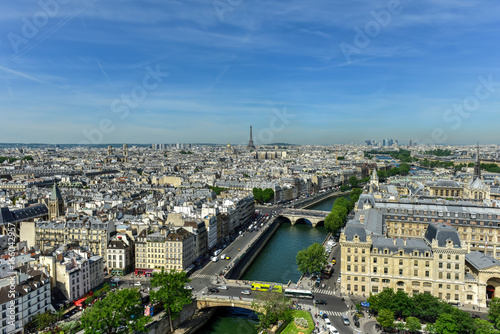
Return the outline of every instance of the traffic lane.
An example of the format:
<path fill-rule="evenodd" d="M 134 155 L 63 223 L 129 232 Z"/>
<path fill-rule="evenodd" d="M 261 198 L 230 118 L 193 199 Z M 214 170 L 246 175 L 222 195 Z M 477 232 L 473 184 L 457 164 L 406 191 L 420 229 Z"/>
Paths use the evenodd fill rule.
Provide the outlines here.
<path fill-rule="evenodd" d="M 218 275 L 222 270 L 226 266 L 231 262 L 227 260 L 220 260 L 220 256 L 223 254 L 229 255 L 233 259 L 240 255 L 241 251 L 238 249 L 243 249 L 245 245 L 249 243 L 253 234 L 245 232 L 244 235 L 239 237 L 231 244 L 219 254 L 219 260 L 216 262 L 211 261 L 201 270 L 200 274 L 205 275 Z"/>
<path fill-rule="evenodd" d="M 231 256 L 231 260 L 239 256 L 246 245 L 249 244 L 258 232 L 245 231 L 242 236 L 237 237 L 235 241 L 232 243 L 218 255 L 219 259 L 216 263 L 212 261 L 203 268 L 200 273 L 204 275 L 217 275 L 221 273 L 222 269 L 231 262 L 227 260 L 220 260 L 220 257 L 223 254 Z"/>

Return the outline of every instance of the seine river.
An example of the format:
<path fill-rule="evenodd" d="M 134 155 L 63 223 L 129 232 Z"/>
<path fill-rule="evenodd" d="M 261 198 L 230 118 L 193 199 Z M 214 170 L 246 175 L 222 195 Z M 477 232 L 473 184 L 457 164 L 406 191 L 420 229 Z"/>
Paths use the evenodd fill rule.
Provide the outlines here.
<path fill-rule="evenodd" d="M 319 227 L 313 228 L 309 225 L 300 224 L 293 226 L 286 223 L 279 228 L 258 257 L 248 269 L 241 279 L 250 280 L 283 283 L 290 281 L 296 283 L 300 277 L 295 260 L 295 256 L 298 251 L 307 247 L 315 242 L 321 243 L 325 238 L 327 233 L 324 227 Z M 258 322 L 256 314 L 248 310 L 237 308 L 222 308 L 218 310 L 209 323 L 195 333 L 198 334 L 230 334 L 234 333 L 243 334 L 257 334 L 255 327 Z M 330 211 L 336 198 L 331 198 L 308 209 Z"/>

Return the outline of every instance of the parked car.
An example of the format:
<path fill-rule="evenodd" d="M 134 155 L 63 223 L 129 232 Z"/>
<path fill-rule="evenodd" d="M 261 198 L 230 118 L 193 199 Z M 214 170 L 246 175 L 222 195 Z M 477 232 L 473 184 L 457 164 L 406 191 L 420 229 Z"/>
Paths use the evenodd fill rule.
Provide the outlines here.
<path fill-rule="evenodd" d="M 222 286 L 220 286 L 219 289 L 222 290 L 228 290 L 228 287 L 224 285 Z"/>
<path fill-rule="evenodd" d="M 218 293 L 219 291 L 219 289 L 217 288 L 210 288 L 207 290 L 211 293 Z"/>
<path fill-rule="evenodd" d="M 241 294 L 245 295 L 249 295 L 252 293 L 248 290 L 243 290 L 242 292 L 241 290 Z"/>
<path fill-rule="evenodd" d="M 186 288 L 184 289 L 193 290 L 193 287 L 190 285 L 184 287 Z"/>

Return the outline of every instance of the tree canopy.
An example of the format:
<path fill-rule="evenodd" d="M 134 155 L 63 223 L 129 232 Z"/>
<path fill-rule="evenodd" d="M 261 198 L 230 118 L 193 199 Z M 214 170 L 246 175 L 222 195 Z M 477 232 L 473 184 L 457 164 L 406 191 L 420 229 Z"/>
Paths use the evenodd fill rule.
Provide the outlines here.
<path fill-rule="evenodd" d="M 270 188 L 267 188 L 263 190 L 260 188 L 253 188 L 253 192 L 254 200 L 259 203 L 266 203 L 272 201 L 274 197 L 274 190 Z"/>
<path fill-rule="evenodd" d="M 252 309 L 258 314 L 259 324 L 257 330 L 262 330 L 270 328 L 275 324 L 277 324 L 280 320 L 286 322 L 291 320 L 291 311 L 290 307 L 291 302 L 289 298 L 284 298 L 282 294 L 271 292 L 260 292 L 252 303 Z"/>
<path fill-rule="evenodd" d="M 82 326 L 85 330 L 85 333 L 95 334 L 102 333 L 115 333 L 117 328 L 122 325 L 127 327 L 130 332 L 138 331 L 141 332 L 145 331 L 145 326 L 152 318 L 148 316 L 144 316 L 144 310 L 141 304 L 141 297 L 138 289 L 123 289 L 116 292 L 110 292 L 105 298 L 86 308 L 82 316 L 81 321 Z"/>
<path fill-rule="evenodd" d="M 167 272 L 162 268 L 161 273 L 154 273 L 151 282 L 151 286 L 150 297 L 153 302 L 162 304 L 164 308 L 167 312 L 169 317 L 171 331 L 173 332 L 173 325 L 172 320 L 176 319 L 180 314 L 184 306 L 190 304 L 192 301 L 192 290 L 188 289 L 185 289 L 185 284 L 191 281 L 187 277 L 186 272 L 173 270 Z"/>
<path fill-rule="evenodd" d="M 493 297 L 491 301 L 489 306 L 488 317 L 493 323 L 494 324 L 496 328 L 500 328 L 500 298 L 496 297 Z"/>
<path fill-rule="evenodd" d="M 322 245 L 318 243 L 314 243 L 306 249 L 301 250 L 297 254 L 296 259 L 299 271 L 300 271 L 304 274 L 320 273 L 324 268 L 328 262 L 328 255 Z"/>
<path fill-rule="evenodd" d="M 388 329 L 394 327 L 394 312 L 388 309 L 381 309 L 379 313 L 378 317 L 376 318 L 378 323 L 384 328 Z"/>

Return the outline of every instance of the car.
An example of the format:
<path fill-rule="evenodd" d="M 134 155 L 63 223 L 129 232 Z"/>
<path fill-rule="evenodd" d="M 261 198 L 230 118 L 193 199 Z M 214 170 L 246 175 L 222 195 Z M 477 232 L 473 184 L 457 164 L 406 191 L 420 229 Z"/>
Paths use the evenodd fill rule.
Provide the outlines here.
<path fill-rule="evenodd" d="M 330 326 L 331 326 L 331 322 L 329 318 L 327 317 L 325 318 L 324 319 L 325 323 L 327 327 Z"/>
<path fill-rule="evenodd" d="M 141 286 L 141 282 L 139 281 L 140 282 L 135 282 L 134 285 L 137 286 Z"/>
<path fill-rule="evenodd" d="M 193 290 L 193 287 L 190 285 L 186 286 L 185 285 L 185 289 L 189 290 Z"/>
<path fill-rule="evenodd" d="M 327 304 L 326 300 L 320 299 L 319 300 L 315 300 L 314 303 L 316 305 L 327 305 Z"/>
<path fill-rule="evenodd" d="M 342 314 L 341 319 L 342 317 L 343 324 L 348 326 L 349 324 L 350 326 L 350 322 L 346 314 Z"/>
<path fill-rule="evenodd" d="M 242 292 L 241 290 L 241 294 L 245 295 L 249 295 L 252 293 L 248 290 L 243 290 Z"/>
<path fill-rule="evenodd" d="M 330 334 L 338 334 L 338 330 L 332 325 L 328 325 L 330 326 L 327 326 L 327 330 L 328 330 Z"/>
<path fill-rule="evenodd" d="M 473 319 L 480 318 L 479 315 L 475 314 L 471 314 L 471 316 Z"/>
<path fill-rule="evenodd" d="M 118 332 L 126 330 L 126 326 L 120 325 L 121 326 L 117 327 L 116 331 L 117 329 L 117 333 Z"/>
<path fill-rule="evenodd" d="M 226 254 L 222 254 L 220 257 L 221 261 L 222 260 L 226 259 Z"/>
<path fill-rule="evenodd" d="M 225 256 L 227 257 L 224 259 L 229 260 L 232 258 L 230 256 Z"/>
<path fill-rule="evenodd" d="M 224 285 L 217 288 L 221 289 L 219 290 L 228 290 L 228 287 Z"/>
<path fill-rule="evenodd" d="M 217 288 L 210 288 L 207 290 L 211 293 L 218 293 L 219 291 L 219 289 Z"/>
<path fill-rule="evenodd" d="M 331 262 L 334 266 L 336 263 L 336 259 L 334 258 L 332 258 Z"/>
<path fill-rule="evenodd" d="M 337 283 L 341 283 L 341 277 L 339 276 L 337 280 Z"/>

